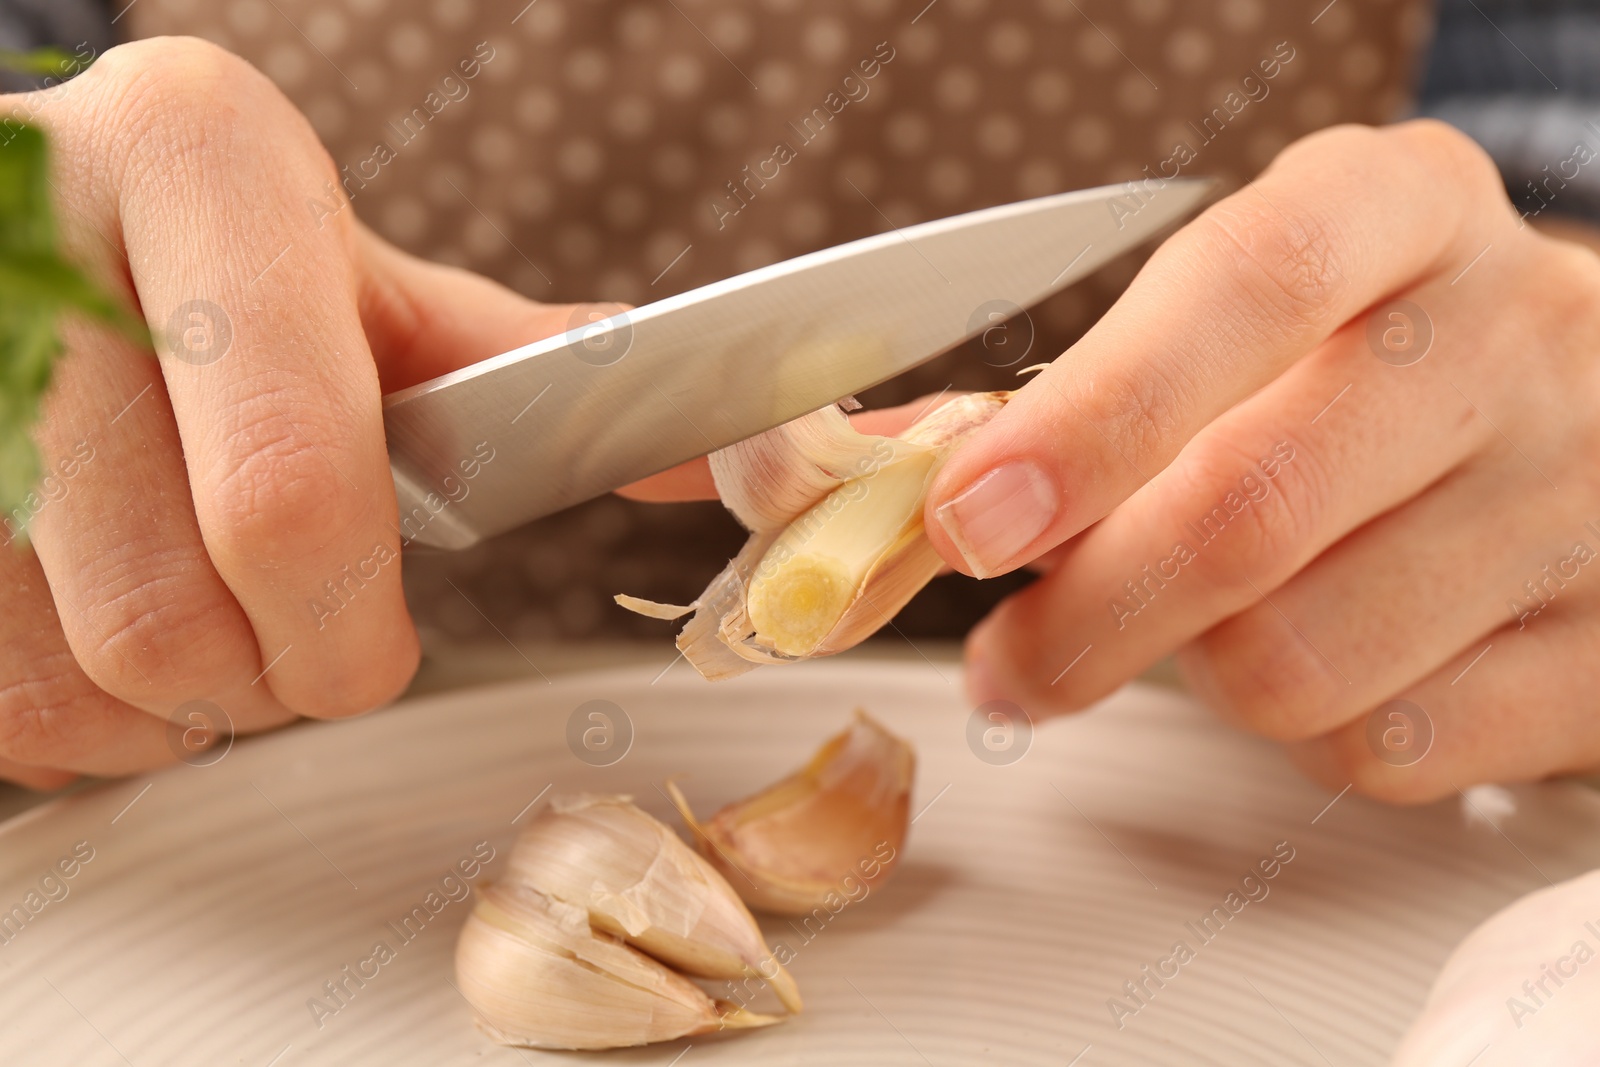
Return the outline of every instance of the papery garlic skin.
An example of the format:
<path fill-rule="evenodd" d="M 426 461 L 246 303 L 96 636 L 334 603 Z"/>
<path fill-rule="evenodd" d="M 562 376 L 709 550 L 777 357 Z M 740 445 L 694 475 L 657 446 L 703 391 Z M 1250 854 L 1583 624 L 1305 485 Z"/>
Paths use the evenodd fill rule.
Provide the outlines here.
<path fill-rule="evenodd" d="M 457 943 L 456 983 L 486 1029 L 500 1042 L 539 1048 L 594 1049 L 630 1046 L 719 1030 L 766 1026 L 781 1019 L 712 1000 L 684 974 L 741 982 L 753 976 L 765 980 L 790 1012 L 801 1010 L 798 989 L 766 944 L 752 916 L 722 876 L 667 827 L 622 796 L 580 796 L 555 799 L 528 824 L 513 847 L 504 877 L 482 887 Z"/>
<path fill-rule="evenodd" d="M 668 790 L 705 856 L 750 907 L 778 914 L 803 915 L 827 904 L 831 897 L 856 899 L 882 884 L 897 864 L 908 832 L 915 757 L 910 745 L 858 710 L 852 726 L 827 741 L 804 768 L 753 796 L 729 805 L 703 823 L 696 819 L 681 791 L 671 782 Z"/>
<path fill-rule="evenodd" d="M 831 406 L 710 455 L 710 467 L 721 498 L 752 534 L 743 549 L 693 604 L 679 607 L 618 595 L 617 602 L 630 610 L 666 620 L 694 612 L 676 641 L 685 658 L 708 680 L 730 677 L 764 664 L 776 664 L 845 651 L 884 626 L 944 565 L 926 537 L 922 517 L 927 489 L 948 454 L 1005 406 L 1010 392 L 968 394 L 947 401 L 895 439 L 857 433 L 838 406 Z"/>
<path fill-rule="evenodd" d="M 491 1035 L 501 1043 L 544 1049 L 600 1049 L 634 1046 L 726 1029 L 765 1026 L 781 1020 L 714 1001 L 692 982 L 634 948 L 592 930 L 583 909 L 563 903 L 522 885 L 492 884 L 479 887 L 477 904 L 462 930 L 456 949 L 457 985 Z"/>
<path fill-rule="evenodd" d="M 735 981 L 754 976 L 769 982 L 786 1009 L 796 1013 L 803 1007 L 795 983 L 773 955 L 749 911 L 719 873 L 666 826 L 622 797 L 584 795 L 552 799 L 549 808 L 530 822 L 511 850 L 505 879 L 585 909 L 593 926 L 622 938 L 662 962 L 698 977 Z"/>

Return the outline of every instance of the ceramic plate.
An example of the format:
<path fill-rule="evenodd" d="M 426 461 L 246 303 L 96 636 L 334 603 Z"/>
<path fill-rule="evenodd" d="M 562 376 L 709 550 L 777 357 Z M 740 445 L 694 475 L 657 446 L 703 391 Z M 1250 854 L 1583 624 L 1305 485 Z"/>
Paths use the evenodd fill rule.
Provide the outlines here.
<path fill-rule="evenodd" d="M 1383 1064 L 1453 944 L 1481 919 L 1522 893 L 1600 864 L 1600 801 L 1574 785 L 1522 789 L 1498 826 L 1464 818 L 1460 802 L 1400 811 L 1305 784 L 1272 747 L 1218 726 L 1179 695 L 1130 687 L 1088 714 L 1028 731 L 974 718 L 949 670 L 867 662 L 769 669 L 714 687 L 684 673 L 609 672 L 430 697 L 361 720 L 309 725 L 240 743 L 211 766 L 182 766 L 51 803 L 0 828 L 0 909 L 23 908 L 0 933 L 0 1064 L 88 1067 L 543 1064 L 1184 1065 Z M 477 879 L 494 877 L 519 824 L 554 792 L 621 791 L 671 821 L 656 784 L 675 773 L 704 812 L 789 772 L 859 704 L 915 743 L 920 756 L 912 837 L 895 880 L 821 922 L 763 921 L 771 941 L 786 944 L 808 1011 L 771 1030 L 601 1054 L 549 1054 L 498 1048 L 482 1036 L 451 980 L 453 939 L 471 904 L 449 900 L 459 862 L 494 853 Z M 403 923 L 433 893 L 437 910 Z M 370 964 L 381 941 L 389 962 Z"/>

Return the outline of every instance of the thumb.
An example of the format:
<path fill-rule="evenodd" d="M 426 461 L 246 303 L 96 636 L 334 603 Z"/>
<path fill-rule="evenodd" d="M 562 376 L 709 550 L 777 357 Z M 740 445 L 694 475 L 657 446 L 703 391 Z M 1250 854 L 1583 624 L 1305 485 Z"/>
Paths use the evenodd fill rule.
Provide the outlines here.
<path fill-rule="evenodd" d="M 625 310 L 629 306 L 617 303 L 539 304 L 485 277 L 453 267 L 428 262 L 403 252 L 358 223 L 355 237 L 361 272 L 359 309 L 384 392 L 392 392 Z"/>

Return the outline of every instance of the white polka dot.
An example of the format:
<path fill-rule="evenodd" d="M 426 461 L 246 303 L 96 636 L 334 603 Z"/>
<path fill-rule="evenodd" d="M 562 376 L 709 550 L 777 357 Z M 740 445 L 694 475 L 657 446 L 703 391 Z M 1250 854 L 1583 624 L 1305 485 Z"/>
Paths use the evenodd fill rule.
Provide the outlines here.
<path fill-rule="evenodd" d="M 262 69 L 275 83 L 284 88 L 291 88 L 302 83 L 308 74 L 309 64 L 304 48 L 293 43 L 286 42 L 273 46 L 262 61 Z"/>
<path fill-rule="evenodd" d="M 1211 39 L 1205 32 L 1191 27 L 1174 32 L 1166 42 L 1165 55 L 1172 67 L 1181 73 L 1192 74 L 1204 69 L 1211 61 L 1213 50 Z"/>
<path fill-rule="evenodd" d="M 1029 101 L 1035 110 L 1045 114 L 1053 114 L 1059 112 L 1066 104 L 1071 97 L 1071 84 L 1062 73 L 1052 70 L 1043 70 L 1035 74 L 1029 81 L 1027 92 Z"/>
<path fill-rule="evenodd" d="M 457 28 L 463 26 L 472 18 L 474 5 L 472 0 L 434 0 L 432 7 L 433 18 L 440 25 L 451 28 Z"/>
<path fill-rule="evenodd" d="M 503 126 L 490 124 L 481 126 L 471 135 L 470 150 L 473 159 L 487 170 L 504 170 L 516 160 L 519 139 Z"/>
<path fill-rule="evenodd" d="M 602 212 L 608 224 L 617 230 L 632 230 L 641 225 L 647 217 L 649 204 L 643 192 L 633 186 L 618 186 L 607 191 L 602 200 Z"/>
<path fill-rule="evenodd" d="M 1004 21 L 995 26 L 989 33 L 987 45 L 989 54 L 996 62 L 1006 66 L 1012 66 L 1022 61 L 1031 50 L 1031 38 L 1027 29 L 1020 23 L 1013 21 Z"/>
<path fill-rule="evenodd" d="M 647 239 L 644 249 L 646 265 L 652 270 L 652 275 L 665 269 L 681 255 L 690 242 L 682 233 L 672 230 L 656 232 Z"/>
<path fill-rule="evenodd" d="M 1063 181 L 1060 169 L 1053 161 L 1037 159 L 1025 162 L 1017 171 L 1017 191 L 1019 196 L 1026 198 L 1046 196 L 1062 189 Z"/>
<path fill-rule="evenodd" d="M 848 34 L 844 25 L 840 20 L 830 17 L 820 17 L 809 22 L 802 34 L 802 46 L 806 55 L 815 62 L 832 63 L 839 60 L 848 44 Z"/>
<path fill-rule="evenodd" d="M 535 219 L 544 217 L 553 206 L 554 198 L 549 182 L 541 177 L 533 175 L 521 175 L 513 180 L 508 190 L 507 204 L 514 215 L 526 219 Z"/>
<path fill-rule="evenodd" d="M 1168 0 L 1130 0 L 1129 8 L 1135 19 L 1148 24 L 1154 24 L 1163 20 L 1167 17 L 1170 5 Z"/>
<path fill-rule="evenodd" d="M 470 209 L 462 199 L 462 191 L 470 195 L 468 178 L 465 169 L 452 162 L 443 161 L 434 164 L 424 181 L 424 191 L 429 200 L 437 206 L 457 212 Z M 452 229 L 445 220 L 438 220 L 447 233 Z"/>
<path fill-rule="evenodd" d="M 1327 41 L 1341 41 L 1347 37 L 1352 30 L 1354 17 L 1349 4 L 1334 4 L 1321 14 L 1317 21 L 1312 27 L 1312 31 L 1320 38 Z"/>
<path fill-rule="evenodd" d="M 379 212 L 379 226 L 391 240 L 411 247 L 426 233 L 428 221 L 428 213 L 421 203 L 413 197 L 402 195 L 393 198 L 383 205 Z"/>
<path fill-rule="evenodd" d="M 385 94 L 390 81 L 389 68 L 378 62 L 371 60 L 358 60 L 346 68 L 353 82 L 360 87 L 363 94 L 370 93 L 380 96 Z"/>
<path fill-rule="evenodd" d="M 1077 53 L 1084 63 L 1094 68 L 1103 69 L 1120 59 L 1116 46 L 1101 30 L 1090 27 L 1082 30 L 1077 37 Z"/>
<path fill-rule="evenodd" d="M 557 154 L 557 166 L 564 176 L 575 182 L 585 182 L 593 179 L 599 174 L 604 162 L 604 155 L 599 145 L 589 138 L 579 137 L 570 140 L 563 144 Z"/>
<path fill-rule="evenodd" d="M 1265 15 L 1265 7 L 1262 0 L 1222 0 L 1218 13 L 1221 21 L 1227 28 L 1241 32 L 1247 32 L 1259 26 Z"/>
<path fill-rule="evenodd" d="M 729 10 L 718 13 L 710 20 L 707 31 L 710 38 L 719 47 L 727 51 L 736 53 L 744 50 L 750 42 L 752 35 L 752 28 L 749 18 L 743 11 Z"/>
<path fill-rule="evenodd" d="M 936 80 L 934 88 L 935 98 L 943 109 L 950 111 L 964 111 L 970 109 L 977 101 L 981 86 L 977 75 L 969 67 L 955 66 L 944 70 Z"/>
<path fill-rule="evenodd" d="M 647 6 L 639 5 L 624 10 L 619 17 L 617 24 L 618 35 L 625 46 L 642 50 L 649 49 L 659 43 L 661 36 L 661 16 L 657 11 Z"/>
<path fill-rule="evenodd" d="M 388 36 L 388 55 L 400 66 L 416 68 L 429 60 L 431 49 L 431 39 L 426 30 L 414 23 L 407 22 L 396 26 Z"/>
<path fill-rule="evenodd" d="M 1338 112 L 1338 97 L 1330 90 L 1321 86 L 1311 86 L 1302 91 L 1296 99 L 1294 107 L 1296 115 L 1307 128 L 1320 128 L 1333 122 Z"/>
<path fill-rule="evenodd" d="M 482 64 L 482 75 L 488 82 L 505 82 L 515 80 L 522 80 L 521 69 L 520 48 L 516 42 L 503 37 L 494 37 L 485 42 L 492 50 L 492 60 Z"/>
<path fill-rule="evenodd" d="M 1247 158 L 1256 169 L 1264 168 L 1292 139 L 1281 129 L 1269 128 L 1251 133 L 1247 143 Z"/>
<path fill-rule="evenodd" d="M 574 52 L 567 60 L 565 66 L 565 74 L 568 84 L 580 91 L 596 91 L 606 82 L 609 64 L 603 52 L 593 48 L 585 48 Z"/>
<path fill-rule="evenodd" d="M 1158 90 L 1141 74 L 1131 71 L 1118 82 L 1116 96 L 1119 107 L 1124 113 L 1135 116 L 1148 115 L 1158 102 Z"/>
<path fill-rule="evenodd" d="M 939 35 L 937 29 L 928 21 L 906 28 L 900 35 L 898 40 L 893 43 L 899 54 L 903 54 L 910 63 L 917 64 L 931 62 L 940 51 Z"/>
<path fill-rule="evenodd" d="M 787 62 L 780 60 L 772 60 L 761 63 L 754 69 L 753 78 L 760 87 L 761 94 L 777 101 L 786 101 L 792 99 L 796 93 L 798 81 L 793 66 Z"/>
<path fill-rule="evenodd" d="M 513 108 L 513 116 L 518 125 L 526 129 L 540 132 L 550 129 L 560 117 L 560 106 L 556 94 L 547 88 L 533 87 L 523 91 L 516 97 Z"/>
<path fill-rule="evenodd" d="M 558 228 L 554 236 L 554 248 L 557 256 L 565 263 L 571 266 L 585 266 L 594 262 L 600 253 L 601 240 L 595 231 L 589 226 L 579 223 L 570 223 Z"/>
<path fill-rule="evenodd" d="M 305 30 L 307 36 L 316 47 L 327 53 L 336 53 L 344 46 L 348 33 L 348 27 L 344 14 L 328 7 L 313 12 L 306 21 Z"/>
<path fill-rule="evenodd" d="M 701 62 L 692 56 L 680 53 L 667 57 L 661 65 L 659 75 L 662 88 L 671 95 L 683 98 L 691 97 L 699 92 L 704 79 L 704 71 Z"/>
<path fill-rule="evenodd" d="M 704 122 L 704 128 L 707 136 L 712 142 L 722 146 L 731 146 L 745 139 L 748 126 L 748 119 L 742 108 L 732 103 L 722 103 L 714 106 L 707 112 Z"/>
<path fill-rule="evenodd" d="M 891 117 L 885 125 L 885 140 L 890 150 L 902 155 L 912 155 L 921 152 L 926 146 L 929 139 L 929 123 L 925 117 L 916 113 L 902 112 Z"/>
<path fill-rule="evenodd" d="M 943 157 L 932 162 L 927 171 L 927 183 L 929 190 L 936 198 L 946 202 L 958 200 L 966 195 L 971 186 L 971 169 L 961 160 L 949 157 Z"/>
<path fill-rule="evenodd" d="M 319 136 L 325 141 L 335 138 L 344 131 L 348 123 L 348 109 L 342 101 L 333 96 L 322 96 L 312 100 L 305 106 L 305 114 Z"/>
<path fill-rule="evenodd" d="M 989 156 L 1000 158 L 1008 157 L 1015 154 L 1022 146 L 1023 134 L 1021 125 L 1011 114 L 997 113 L 985 117 L 978 126 L 977 139 L 980 149 Z"/>
<path fill-rule="evenodd" d="M 622 138 L 631 139 L 643 136 L 651 129 L 653 122 L 653 115 L 651 103 L 643 97 L 633 95 L 626 95 L 617 98 L 610 107 L 608 115 L 608 122 L 612 131 Z"/>
<path fill-rule="evenodd" d="M 504 253 L 506 249 L 505 239 L 489 219 L 474 212 L 467 219 L 461 238 L 464 246 L 471 255 L 478 259 L 488 259 Z"/>
<path fill-rule="evenodd" d="M 559 0 L 540 0 L 523 13 L 517 25 L 524 33 L 537 40 L 548 42 L 560 36 L 565 28 L 567 19 L 565 9 Z"/>
<path fill-rule="evenodd" d="M 227 21 L 233 28 L 246 35 L 256 35 L 266 28 L 274 13 L 265 0 L 239 0 L 226 6 Z"/>
<path fill-rule="evenodd" d="M 841 160 L 835 171 L 837 191 L 841 197 L 853 198 L 859 203 L 862 193 L 869 197 L 875 194 L 881 179 L 881 170 L 879 165 L 873 158 L 865 156 L 852 156 Z"/>
<path fill-rule="evenodd" d="M 1345 47 L 1339 61 L 1339 73 L 1347 84 L 1359 88 L 1365 88 L 1374 84 L 1382 74 L 1383 66 L 1383 59 L 1378 49 L 1366 42 L 1360 41 Z"/>
<path fill-rule="evenodd" d="M 827 232 L 828 212 L 818 201 L 804 199 L 789 205 L 784 213 L 782 225 L 785 236 L 800 245 L 811 247 L 821 242 Z"/>
<path fill-rule="evenodd" d="M 782 257 L 776 246 L 768 240 L 758 238 L 741 243 L 734 254 L 734 268 L 740 272 L 754 270 L 778 261 Z"/>
<path fill-rule="evenodd" d="M 1110 146 L 1111 136 L 1108 125 L 1105 120 L 1095 115 L 1084 115 L 1073 121 L 1067 128 L 1067 144 L 1070 151 L 1077 157 L 1088 160 L 1093 160 L 1104 156 Z"/>
<path fill-rule="evenodd" d="M 693 178 L 695 171 L 695 155 L 681 144 L 666 144 L 657 150 L 651 162 L 652 176 L 661 184 L 670 188 L 679 188 L 685 185 Z"/>

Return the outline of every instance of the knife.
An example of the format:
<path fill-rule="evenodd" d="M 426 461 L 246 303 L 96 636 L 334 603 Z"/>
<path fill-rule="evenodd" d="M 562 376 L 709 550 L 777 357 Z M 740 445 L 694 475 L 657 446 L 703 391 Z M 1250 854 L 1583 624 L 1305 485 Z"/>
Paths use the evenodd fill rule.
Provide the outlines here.
<path fill-rule="evenodd" d="M 384 418 L 403 542 L 455 550 L 762 432 L 913 368 L 1051 295 L 1190 214 L 1213 185 L 1206 179 L 1175 179 L 1155 189 L 1131 183 L 1053 195 L 897 229 L 771 265 L 574 328 L 384 397 Z"/>

